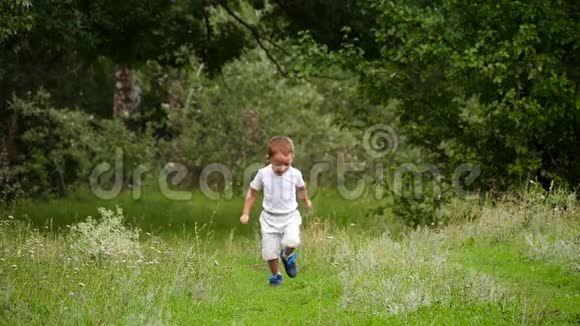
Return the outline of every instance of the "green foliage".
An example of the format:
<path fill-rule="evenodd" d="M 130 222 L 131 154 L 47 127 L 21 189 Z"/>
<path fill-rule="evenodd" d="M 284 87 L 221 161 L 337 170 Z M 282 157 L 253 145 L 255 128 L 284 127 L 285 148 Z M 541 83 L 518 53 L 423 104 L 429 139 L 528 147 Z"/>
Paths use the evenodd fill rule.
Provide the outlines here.
<path fill-rule="evenodd" d="M 26 9 L 26 13 L 31 19 L 27 29 L 16 36 L 5 40 L 0 40 L 0 70 L 4 71 L 0 75 L 0 117 L 8 116 L 7 107 L 13 96 L 23 97 L 28 92 L 35 92 L 41 87 L 49 91 L 58 107 L 81 108 L 85 111 L 102 116 L 110 116 L 113 91 L 113 63 L 99 54 L 86 58 L 81 55 L 79 50 L 80 44 L 91 43 L 86 32 L 81 28 L 84 24 L 81 19 L 79 12 L 74 9 L 71 2 L 38 0 Z"/>
<path fill-rule="evenodd" d="M 60 111 L 50 107 L 48 94 L 42 91 L 28 99 L 14 98 L 10 106 L 10 110 L 15 113 L 22 129 L 20 140 L 21 151 L 13 165 L 11 173 L 19 180 L 26 192 L 33 194 L 51 193 L 56 192 L 65 193 L 70 183 L 78 178 L 89 169 L 91 163 L 87 154 L 90 150 L 91 143 L 95 138 L 95 134 L 91 132 L 89 116 L 79 112 L 64 110 Z"/>
<path fill-rule="evenodd" d="M 7 158 L 7 153 L 4 151 L 0 153 L 0 207 L 4 207 L 10 209 L 14 207 L 17 203 L 20 198 L 23 194 L 21 186 L 19 182 L 11 172 L 10 164 Z"/>
<path fill-rule="evenodd" d="M 431 4 L 378 1 L 376 5 L 379 12 L 375 34 L 381 53 L 382 61 L 369 61 L 361 71 L 367 94 L 380 102 L 392 97 L 398 99 L 402 125 L 411 142 L 430 148 L 454 165 L 467 160 L 481 164 L 485 182 L 498 177 L 500 187 L 531 177 L 574 183 L 580 181 L 578 159 L 580 106 L 578 106 L 578 73 L 577 66 L 580 43 L 574 2 L 538 1 L 519 3 L 508 1 L 463 5 L 453 1 L 444 1 Z"/>
<path fill-rule="evenodd" d="M 27 1 L 10 1 L 2 3 L 8 18 L 2 21 L 5 26 L 0 27 L 0 42 L 16 34 L 21 30 L 27 30 L 27 33 L 5 44 L 9 50 L 22 49 L 29 41 L 36 40 L 51 52 L 59 53 L 64 50 L 79 54 L 82 58 L 90 63 L 101 57 L 107 57 L 117 64 L 136 65 L 155 59 L 175 65 L 185 50 L 194 51 L 218 65 L 224 62 L 216 59 L 227 60 L 240 53 L 239 50 L 243 45 L 244 34 L 232 24 L 213 25 L 210 20 L 210 11 L 207 3 L 201 0 L 189 1 L 122 1 L 102 0 L 92 1 L 78 0 L 60 3 L 52 1 L 37 1 L 32 5 Z"/>
<path fill-rule="evenodd" d="M 203 66 L 194 65 L 187 76 L 179 76 L 175 79 L 166 81 L 163 87 L 169 87 L 168 101 L 163 104 L 167 119 L 162 127 L 167 135 L 160 143 L 159 147 L 162 158 L 168 161 L 183 163 L 198 174 L 209 163 L 221 163 L 229 167 L 234 173 L 237 182 L 242 182 L 241 177 L 242 173 L 250 164 L 264 162 L 266 142 L 274 135 L 288 135 L 294 139 L 296 147 L 296 165 L 307 170 L 315 163 L 330 161 L 337 150 L 352 150 L 355 140 L 352 133 L 340 130 L 332 124 L 333 116 L 323 112 L 325 98 L 314 86 L 306 81 L 283 79 L 277 72 L 274 66 L 259 52 L 254 52 L 249 55 L 223 67 L 222 81 L 208 79 L 199 73 Z M 152 76 L 160 76 L 164 72 L 158 70 Z M 156 88 L 155 84 L 148 87 Z"/>
<path fill-rule="evenodd" d="M 144 63 L 148 60 L 155 60 L 172 65 L 181 65 L 184 53 L 186 58 L 190 52 L 194 52 L 201 58 L 206 61 L 211 69 L 218 69 L 226 61 L 241 54 L 244 43 L 245 35 L 242 29 L 230 21 L 219 23 L 212 22 L 211 12 L 206 1 L 199 0 L 191 1 L 127 1 L 99 0 L 97 1 L 77 1 L 74 9 L 79 15 L 82 24 L 81 29 L 86 38 L 86 42 L 77 44 L 77 49 L 86 56 L 105 56 L 117 63 L 136 65 Z"/>
<path fill-rule="evenodd" d="M 327 45 L 331 49 L 335 50 L 340 48 L 343 42 L 343 27 L 348 26 L 354 36 L 360 41 L 360 45 L 366 49 L 368 55 L 377 54 L 373 49 L 374 38 L 371 27 L 377 14 L 376 10 L 370 1 L 347 0 L 286 0 L 282 1 L 275 1 L 276 5 L 262 18 L 262 23 L 270 28 L 272 32 L 285 38 L 308 31 L 316 42 Z"/>
<path fill-rule="evenodd" d="M 41 91 L 27 98 L 14 98 L 10 105 L 10 111 L 19 122 L 20 134 L 16 141 L 19 151 L 10 164 L 9 177 L 17 180 L 25 193 L 30 195 L 63 194 L 80 182 L 87 182 L 91 170 L 99 163 L 106 161 L 114 165 L 116 148 L 123 150 L 125 175 L 138 164 L 151 162 L 153 155 L 150 139 L 145 134 L 138 137 L 124 127 L 120 121 L 101 120 L 82 112 L 52 107 L 48 93 Z"/>
<path fill-rule="evenodd" d="M 383 208 L 387 215 L 392 215 L 401 223 L 412 228 L 427 226 L 436 228 L 446 225 L 450 222 L 449 214 L 444 209 L 456 195 L 453 190 L 449 176 L 442 173 L 441 167 L 429 163 L 429 155 L 417 150 L 403 149 L 385 161 L 386 166 L 384 172 L 388 177 L 387 181 L 384 186 L 388 194 L 388 198 L 383 202 Z"/>
<path fill-rule="evenodd" d="M 57 106 L 73 108 L 78 107 L 85 111 L 110 118 L 113 94 L 115 66 L 121 64 L 136 69 L 150 60 L 155 60 L 165 65 L 182 66 L 193 52 L 207 65 L 209 72 L 216 73 L 225 62 L 241 55 L 243 48 L 249 46 L 244 28 L 229 19 L 214 19 L 218 12 L 205 1 L 113 1 L 109 0 L 89 1 L 58 1 L 40 0 L 33 3 L 26 1 L 7 0 L 0 3 L 0 116 L 5 116 L 8 103 L 13 95 L 22 96 L 41 87 L 48 90 Z"/>
<path fill-rule="evenodd" d="M 106 119 L 96 119 L 94 126 L 95 137 L 91 143 L 91 152 L 89 153 L 93 167 L 97 164 L 105 162 L 114 167 L 116 166 L 117 154 L 122 160 L 122 168 L 123 184 L 132 184 L 134 173 L 141 164 L 143 167 L 150 168 L 154 171 L 158 171 L 157 157 L 158 151 L 155 140 L 150 129 L 147 129 L 142 132 L 138 133 L 131 131 L 122 121 Z M 109 173 L 105 175 L 102 181 L 105 183 L 114 181 L 114 168 Z M 80 181 L 86 181 L 82 179 Z"/>
<path fill-rule="evenodd" d="M 249 163 L 262 162 L 264 142 L 273 134 L 289 134 L 297 141 L 297 165 L 306 168 L 320 161 L 333 161 L 337 148 L 348 153 L 350 158 L 362 158 L 361 152 L 354 144 L 354 131 L 336 128 L 333 123 L 361 130 L 376 124 L 389 124 L 403 133 L 407 147 L 418 145 L 427 151 L 411 162 L 434 162 L 446 180 L 460 163 L 468 161 L 482 168 L 476 186 L 496 191 L 533 179 L 547 187 L 551 181 L 573 186 L 580 181 L 579 139 L 580 111 L 578 95 L 578 5 L 573 1 L 475 3 L 470 5 L 449 1 L 275 1 L 229 1 L 225 2 L 187 1 L 40 1 L 32 2 L 11 0 L 3 2 L 0 30 L 0 112 L 2 129 L 18 130 L 17 144 L 3 132 L 1 147 L 10 151 L 12 179 L 23 177 L 24 188 L 38 194 L 44 191 L 64 193 L 91 164 L 90 160 L 111 162 L 116 146 L 125 149 L 126 175 L 139 164 L 152 161 L 158 151 L 163 161 L 183 162 L 197 175 L 208 163 L 226 163 L 238 177 Z M 135 70 L 144 92 L 134 134 L 119 124 L 69 110 L 43 112 L 42 107 L 68 107 L 106 117 L 110 113 L 114 65 L 127 64 Z M 405 207 L 399 214 L 433 224 L 440 200 L 428 200 L 416 207 L 401 196 L 395 206 Z M 8 111 L 8 101 L 44 86 L 51 92 L 53 104 L 26 105 L 15 100 Z M 223 63 L 242 55 L 242 49 L 257 44 L 275 50 L 266 54 L 254 52 L 227 66 Z M 284 62 L 293 79 L 282 79 L 268 60 Z M 15 115 L 22 114 L 17 126 L 9 123 Z M 405 163 L 403 154 L 398 153 L 397 164 Z M 286 45 L 286 51 L 274 43 Z M 167 66 L 186 67 L 176 70 Z"/>
<path fill-rule="evenodd" d="M 360 78 L 359 89 L 370 102 L 381 106 L 397 101 L 394 113 L 400 119 L 401 130 L 412 144 L 428 149 L 434 154 L 435 163 L 446 163 L 445 173 L 449 173 L 459 164 L 467 161 L 482 166 L 482 175 L 478 182 L 483 188 L 502 189 L 537 177 L 546 187 L 550 180 L 575 185 L 580 181 L 580 168 L 577 149 L 580 145 L 580 107 L 578 103 L 579 78 L 577 66 L 580 44 L 577 3 L 573 1 L 535 1 L 523 3 L 510 1 L 488 3 L 480 2 L 465 4 L 454 1 L 418 2 L 377 0 L 371 3 L 373 15 L 369 23 L 373 38 L 373 43 L 356 33 L 357 15 L 344 24 L 341 48 L 334 50 L 314 35 L 318 29 L 299 35 L 302 51 L 296 58 L 299 71 L 308 74 L 316 74 L 326 67 L 339 64 L 356 72 Z M 374 109 L 370 106 L 368 110 L 351 110 L 346 117 L 358 116 L 367 126 L 382 122 L 381 117 L 369 119 Z"/>
<path fill-rule="evenodd" d="M 423 194 L 421 197 L 415 197 L 410 195 L 396 196 L 393 198 L 392 212 L 402 223 L 411 227 L 428 226 L 437 226 L 445 224 L 448 218 L 440 211 L 443 203 L 442 199 L 432 194 L 428 195 Z"/>
<path fill-rule="evenodd" d="M 30 14 L 30 8 L 32 5 L 29 0 L 5 0 L 0 3 L 0 44 L 9 39 L 13 38 L 30 29 L 34 18 Z"/>
<path fill-rule="evenodd" d="M 135 118 L 143 126 L 137 133 L 130 131 L 121 121 L 103 119 L 78 111 L 54 108 L 47 93 L 41 92 L 33 97 L 14 99 L 10 106 L 10 113 L 14 115 L 19 125 L 19 136 L 16 140 L 16 147 L 20 153 L 12 162 L 12 177 L 19 180 L 27 195 L 50 194 L 64 194 L 77 183 L 85 183 L 93 168 L 103 162 L 116 166 L 117 148 L 122 150 L 123 184 L 132 184 L 133 174 L 140 165 L 158 172 L 159 166 L 171 162 L 185 164 L 191 173 L 182 185 L 193 185 L 203 169 L 211 163 L 222 163 L 233 172 L 236 189 L 241 189 L 245 181 L 242 177 L 246 168 L 255 163 L 264 163 L 265 147 L 268 139 L 274 135 L 285 134 L 295 139 L 297 158 L 295 164 L 304 170 L 306 178 L 310 169 L 315 163 L 324 162 L 330 163 L 330 171 L 323 172 L 318 181 L 322 184 L 334 178 L 337 151 L 355 154 L 356 140 L 353 133 L 333 127 L 333 117 L 330 113 L 336 100 L 344 97 L 333 95 L 304 80 L 283 79 L 262 52 L 253 52 L 243 59 L 225 66 L 220 80 L 207 78 L 202 72 L 206 65 L 193 61 L 187 70 L 168 69 L 152 61 L 139 75 L 148 102 L 144 104 L 143 113 Z M 115 169 L 102 175 L 100 183 L 109 187 L 115 179 Z"/>

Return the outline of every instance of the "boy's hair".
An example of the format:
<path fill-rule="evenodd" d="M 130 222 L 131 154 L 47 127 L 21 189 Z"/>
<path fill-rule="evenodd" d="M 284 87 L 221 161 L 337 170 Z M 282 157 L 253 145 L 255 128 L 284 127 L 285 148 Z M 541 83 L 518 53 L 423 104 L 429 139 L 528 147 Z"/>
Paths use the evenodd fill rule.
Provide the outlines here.
<path fill-rule="evenodd" d="M 268 144 L 267 151 L 267 158 L 271 158 L 277 153 L 282 153 L 286 155 L 290 154 L 294 154 L 294 145 L 292 141 L 289 137 L 283 136 L 276 136 L 271 138 Z"/>

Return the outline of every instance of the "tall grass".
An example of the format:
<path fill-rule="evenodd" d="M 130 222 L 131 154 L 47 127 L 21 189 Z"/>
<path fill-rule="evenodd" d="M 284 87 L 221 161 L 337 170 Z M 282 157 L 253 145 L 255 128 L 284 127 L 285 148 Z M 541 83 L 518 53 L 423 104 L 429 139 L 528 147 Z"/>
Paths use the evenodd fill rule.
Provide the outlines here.
<path fill-rule="evenodd" d="M 409 230 L 396 237 L 391 236 L 388 224 L 381 231 L 368 229 L 357 219 L 337 223 L 331 218 L 313 216 L 306 221 L 302 235 L 304 244 L 299 250 L 299 278 L 283 285 L 294 294 L 290 296 L 268 290 L 265 279 L 268 271 L 259 256 L 259 235 L 256 223 L 244 231 L 238 225 L 238 203 L 231 204 L 230 212 L 209 209 L 204 219 L 191 219 L 187 232 L 163 235 L 142 229 L 148 218 L 159 219 L 155 214 L 169 215 L 186 211 L 187 203 L 161 209 L 156 198 L 127 206 L 147 213 L 142 221 L 128 218 L 132 214 L 118 207 L 94 209 L 99 215 L 72 219 L 57 232 L 49 232 L 51 225 L 16 219 L 10 214 L 0 220 L 0 320 L 4 324 L 108 324 L 115 323 L 146 324 L 193 323 L 211 318 L 222 321 L 235 321 L 241 314 L 239 307 L 254 306 L 259 311 L 267 311 L 273 300 L 281 299 L 292 313 L 299 313 L 291 298 L 318 301 L 316 315 L 320 318 L 324 310 L 333 318 L 328 323 L 339 323 L 342 318 L 352 321 L 353 316 L 375 316 L 384 322 L 431 321 L 429 311 L 443 311 L 455 323 L 466 308 L 474 316 L 466 321 L 482 320 L 521 324 L 540 324 L 548 322 L 571 322 L 580 315 L 577 308 L 579 266 L 580 238 L 580 207 L 573 196 L 550 192 L 541 194 L 530 192 L 501 198 L 454 202 L 446 209 L 451 224 L 444 227 Z M 533 269 L 510 270 L 506 260 L 506 267 L 484 265 L 487 257 L 476 254 L 494 256 L 494 250 L 503 250 L 502 255 L 522 266 L 556 266 L 558 275 L 548 279 L 541 291 L 515 283 L 518 279 L 509 277 L 512 272 L 534 280 Z M 458 257 L 467 251 L 474 260 L 465 265 Z M 52 210 L 65 216 L 65 207 Z M 257 321 L 274 317 L 264 314 Z M 346 203 L 344 211 L 353 210 Z M 305 313 L 303 322 L 312 316 Z M 316 294 L 309 287 L 316 285 Z M 335 212 L 341 208 L 335 203 Z"/>
<path fill-rule="evenodd" d="M 450 259 L 449 252 L 476 243 L 481 246 L 489 246 L 493 255 L 493 243 L 511 246 L 524 257 L 546 264 L 559 266 L 572 275 L 580 276 L 580 208 L 575 200 L 575 194 L 557 192 L 548 192 L 541 196 L 531 191 L 521 194 L 507 195 L 500 199 L 482 198 L 478 200 L 453 202 L 448 209 L 453 224 L 440 228 L 421 228 L 407 232 L 400 240 L 394 240 L 388 232 L 379 237 L 370 238 L 353 235 L 353 229 L 336 229 L 326 221 L 315 221 L 305 230 L 307 241 L 304 251 L 313 261 L 324 263 L 334 267 L 341 280 L 343 288 L 342 308 L 374 314 L 401 315 L 405 316 L 427 306 L 438 305 L 457 305 L 472 303 L 494 305 L 503 310 L 506 306 L 520 305 L 513 313 L 511 323 L 540 323 L 545 321 L 545 312 L 549 309 L 544 303 L 525 298 L 525 293 L 510 288 L 509 284 L 497 277 L 475 269 L 467 269 Z"/>
<path fill-rule="evenodd" d="M 90 218 L 71 227 L 69 231 L 60 234 L 42 233 L 30 225 L 10 219 L 2 220 L 0 224 L 0 248 L 2 256 L 0 264 L 1 308 L 0 318 L 3 324 L 18 322 L 38 324 L 89 323 L 101 324 L 122 323 L 163 323 L 170 320 L 175 300 L 194 304 L 209 297 L 213 287 L 223 275 L 215 263 L 215 255 L 208 247 L 212 233 L 207 226 L 195 228 L 194 239 L 174 241 L 163 240 L 146 233 L 138 240 L 138 229 L 129 229 L 122 224 L 124 218 L 121 210 L 99 209 L 101 216 L 97 219 Z"/>

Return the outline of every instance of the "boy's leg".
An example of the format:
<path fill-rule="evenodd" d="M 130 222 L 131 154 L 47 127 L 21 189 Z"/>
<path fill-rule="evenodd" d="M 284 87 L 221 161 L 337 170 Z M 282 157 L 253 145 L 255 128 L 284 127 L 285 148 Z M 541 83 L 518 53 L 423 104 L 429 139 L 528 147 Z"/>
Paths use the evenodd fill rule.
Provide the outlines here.
<path fill-rule="evenodd" d="M 283 280 L 279 270 L 279 264 L 280 246 L 283 234 L 283 230 L 277 228 L 275 224 L 273 224 L 268 215 L 263 211 L 260 217 L 260 221 L 262 240 L 262 253 L 263 259 L 267 261 L 272 274 L 268 277 L 270 285 L 274 286 L 278 286 L 282 284 Z"/>
<path fill-rule="evenodd" d="M 292 247 L 286 246 L 284 252 L 284 256 L 287 257 L 293 253 L 296 248 Z"/>
<path fill-rule="evenodd" d="M 302 223 L 302 218 L 299 212 L 295 211 L 290 217 L 289 223 L 285 225 L 282 238 L 281 243 L 284 248 L 283 256 L 287 257 L 293 253 L 295 249 L 299 246 L 301 242 L 300 235 L 300 226 Z"/>
<path fill-rule="evenodd" d="M 282 240 L 282 245 L 284 246 L 284 250 L 281 253 L 282 257 L 282 261 L 287 275 L 292 278 L 297 276 L 296 256 L 297 255 L 293 254 L 295 250 L 300 243 L 300 225 L 296 223 L 292 223 L 286 226 Z"/>
<path fill-rule="evenodd" d="M 285 227 L 283 236 L 282 237 L 281 243 L 284 248 L 284 256 L 288 256 L 299 246 L 301 242 L 300 237 L 300 225 L 296 223 L 290 223 Z"/>
<path fill-rule="evenodd" d="M 268 263 L 271 274 L 268 278 L 270 286 L 277 286 L 282 285 L 283 281 L 282 276 L 279 269 L 279 255 L 280 241 L 281 235 L 274 233 L 263 233 L 262 236 L 262 253 L 263 257 Z"/>
<path fill-rule="evenodd" d="M 276 274 L 279 273 L 279 263 L 278 265 L 280 244 L 281 235 L 276 233 L 262 233 L 262 255 L 263 259 L 267 261 L 272 274 Z"/>
<path fill-rule="evenodd" d="M 279 259 L 277 258 L 275 259 L 268 260 L 268 265 L 273 276 L 280 273 L 279 266 Z"/>
<path fill-rule="evenodd" d="M 277 262 L 279 258 L 279 251 L 282 234 L 281 230 L 276 229 L 271 223 L 268 219 L 268 215 L 263 210 L 260 215 L 260 227 L 261 235 L 262 255 L 263 259 L 267 261 L 271 271 L 273 275 L 279 272 L 279 267 Z"/>

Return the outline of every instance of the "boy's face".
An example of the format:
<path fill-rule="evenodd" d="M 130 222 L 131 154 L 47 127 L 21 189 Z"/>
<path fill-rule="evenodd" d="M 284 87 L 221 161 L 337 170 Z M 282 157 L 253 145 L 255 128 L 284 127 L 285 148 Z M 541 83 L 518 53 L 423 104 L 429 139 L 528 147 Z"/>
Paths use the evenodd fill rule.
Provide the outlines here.
<path fill-rule="evenodd" d="M 279 152 L 275 154 L 270 158 L 270 162 L 274 171 L 276 175 L 281 175 L 285 173 L 289 168 L 293 160 L 293 153 L 286 154 Z"/>

